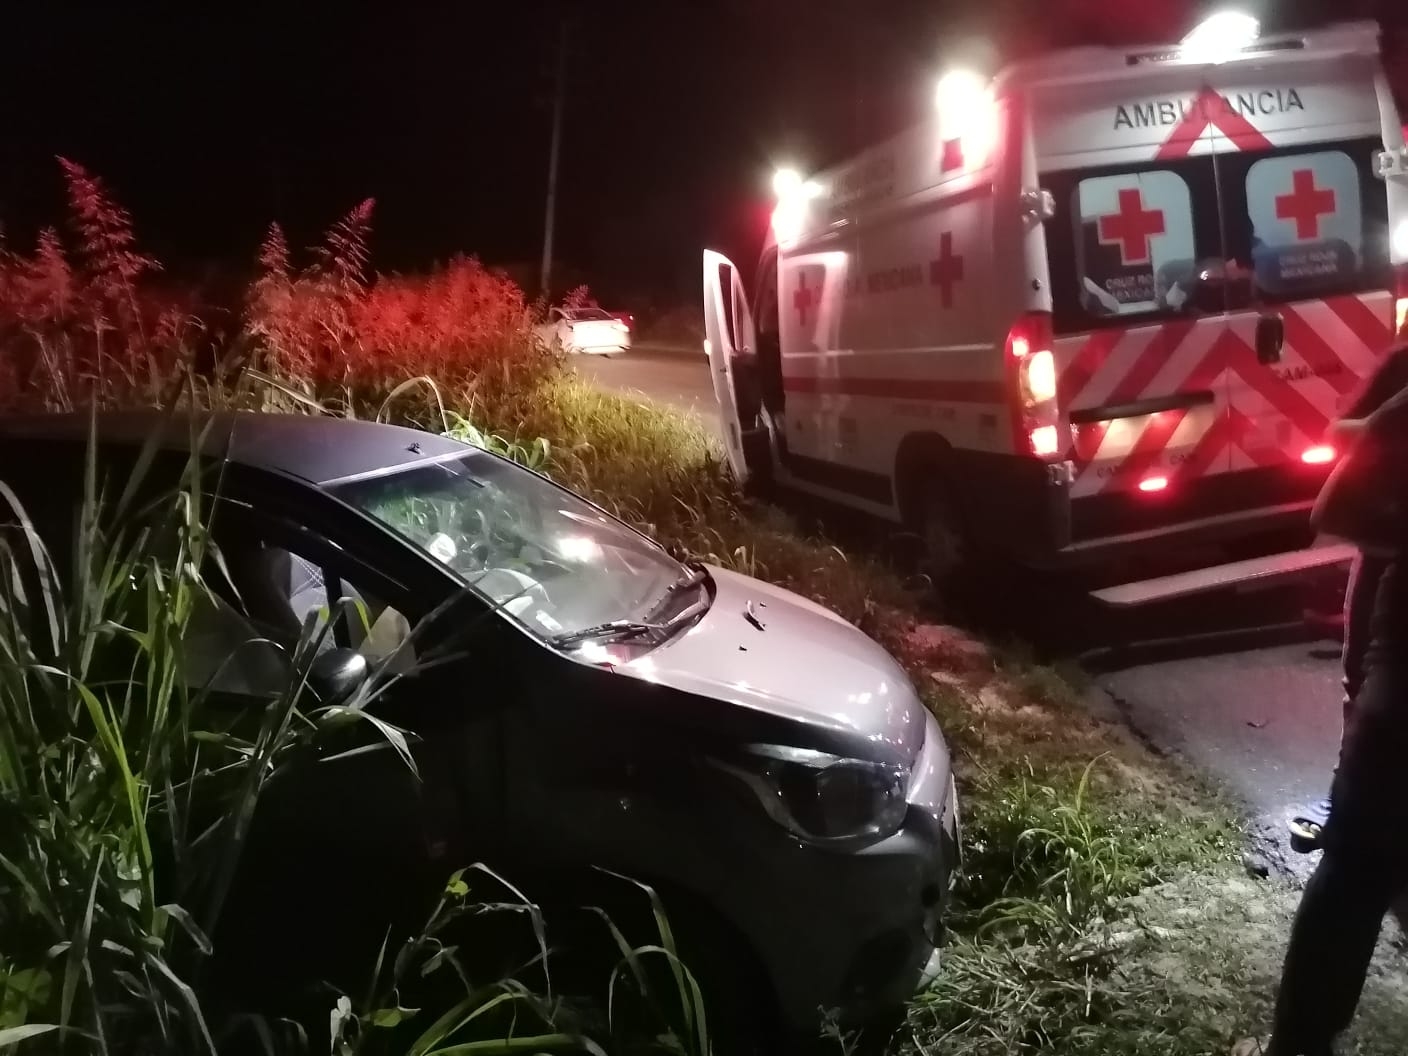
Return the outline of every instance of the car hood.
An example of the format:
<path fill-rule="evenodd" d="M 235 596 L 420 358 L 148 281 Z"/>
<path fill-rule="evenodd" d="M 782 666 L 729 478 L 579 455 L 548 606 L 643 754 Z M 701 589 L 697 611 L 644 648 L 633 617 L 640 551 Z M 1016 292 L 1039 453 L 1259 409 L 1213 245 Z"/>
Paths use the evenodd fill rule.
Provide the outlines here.
<path fill-rule="evenodd" d="M 716 595 L 710 609 L 693 627 L 658 648 L 617 667 L 617 672 L 787 719 L 823 726 L 831 731 L 869 742 L 871 753 L 911 765 L 921 749 L 925 734 L 925 713 L 906 671 L 878 643 L 831 611 L 793 593 L 748 577 L 710 566 Z"/>

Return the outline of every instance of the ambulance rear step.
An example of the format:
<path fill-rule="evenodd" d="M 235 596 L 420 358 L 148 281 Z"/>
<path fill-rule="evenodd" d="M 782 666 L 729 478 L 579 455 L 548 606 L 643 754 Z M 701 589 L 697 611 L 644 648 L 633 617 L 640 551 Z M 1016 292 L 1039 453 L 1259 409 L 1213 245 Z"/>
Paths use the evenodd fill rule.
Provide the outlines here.
<path fill-rule="evenodd" d="M 1315 545 L 1305 549 L 1274 554 L 1095 590 L 1090 594 L 1096 601 L 1113 608 L 1128 608 L 1173 600 L 1229 588 L 1259 589 L 1299 575 L 1351 563 L 1357 550 L 1349 544 Z"/>

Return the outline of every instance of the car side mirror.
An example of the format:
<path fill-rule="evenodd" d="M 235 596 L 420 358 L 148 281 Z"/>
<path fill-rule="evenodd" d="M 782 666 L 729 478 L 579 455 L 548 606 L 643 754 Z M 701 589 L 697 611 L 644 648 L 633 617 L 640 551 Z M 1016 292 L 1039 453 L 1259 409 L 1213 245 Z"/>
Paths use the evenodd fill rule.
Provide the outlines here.
<path fill-rule="evenodd" d="M 309 668 L 307 682 L 320 703 L 325 706 L 342 704 L 354 695 L 369 678 L 370 668 L 366 657 L 354 649 L 339 647 L 325 651 L 316 657 Z"/>

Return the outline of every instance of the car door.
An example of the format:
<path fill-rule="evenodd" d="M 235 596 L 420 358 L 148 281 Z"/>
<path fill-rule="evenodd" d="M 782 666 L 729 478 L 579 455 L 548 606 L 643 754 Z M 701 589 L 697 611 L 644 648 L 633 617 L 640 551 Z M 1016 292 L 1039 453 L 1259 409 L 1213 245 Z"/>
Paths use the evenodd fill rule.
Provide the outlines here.
<path fill-rule="evenodd" d="M 318 754 L 291 761 L 260 793 L 236 895 L 221 934 L 236 961 L 282 930 L 308 937 L 283 969 L 286 982 L 308 973 L 344 972 L 352 983 L 392 920 L 368 907 L 402 907 L 414 919 L 454 869 L 479 859 L 493 840 L 500 808 L 493 713 L 467 699 L 465 674 L 472 657 L 428 667 L 446 656 L 439 646 L 453 644 L 466 653 L 474 648 L 421 630 L 432 615 L 433 600 L 415 591 L 415 562 L 387 537 L 387 554 L 367 552 L 364 542 L 377 534 L 344 538 L 226 500 L 216 511 L 213 534 L 220 560 L 206 569 L 212 592 L 195 611 L 183 645 L 188 685 L 212 688 L 227 705 L 259 709 L 287 683 L 288 653 L 311 630 L 320 652 L 353 648 L 369 661 L 380 695 L 365 709 L 377 719 L 408 731 L 405 741 L 376 722 L 356 721 L 321 741 Z"/>
<path fill-rule="evenodd" d="M 747 482 L 749 471 L 744 446 L 735 364 L 737 358 L 752 355 L 757 343 L 754 325 L 745 290 L 737 268 L 728 258 L 712 250 L 705 250 L 703 258 L 703 292 L 706 340 L 712 383 L 722 422 L 726 453 L 731 467 L 739 482 Z"/>

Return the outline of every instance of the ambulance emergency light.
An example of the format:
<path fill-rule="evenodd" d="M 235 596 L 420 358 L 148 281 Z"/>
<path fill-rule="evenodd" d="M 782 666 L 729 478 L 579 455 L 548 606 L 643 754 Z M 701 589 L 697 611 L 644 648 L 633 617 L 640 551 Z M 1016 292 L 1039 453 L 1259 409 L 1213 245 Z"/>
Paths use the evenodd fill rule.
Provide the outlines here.
<path fill-rule="evenodd" d="M 795 168 L 780 168 L 773 174 L 772 185 L 775 194 L 778 198 L 782 198 L 800 189 L 803 183 L 801 175 Z"/>
<path fill-rule="evenodd" d="M 1260 30 L 1258 19 L 1241 12 L 1225 10 L 1213 14 L 1195 27 L 1180 43 L 1180 56 L 1187 61 L 1202 64 L 1216 64 L 1230 60 L 1256 43 Z"/>
<path fill-rule="evenodd" d="M 806 203 L 822 195 L 823 189 L 817 181 L 804 179 L 795 168 L 783 167 L 773 172 L 772 187 L 777 200 L 772 216 L 772 223 L 776 238 L 781 242 L 791 242 L 799 236 L 804 225 Z"/>
<path fill-rule="evenodd" d="M 982 77 L 970 70 L 956 69 L 945 74 L 938 82 L 935 95 L 935 104 L 943 118 L 953 120 L 960 120 L 982 109 L 988 98 L 987 84 Z"/>
<path fill-rule="evenodd" d="M 935 92 L 935 106 L 938 113 L 940 133 L 945 141 L 958 144 L 961 149 L 959 167 L 971 170 L 982 167 L 990 157 L 998 137 L 998 123 L 997 108 L 989 81 L 975 72 L 967 69 L 953 69 L 938 80 Z"/>

